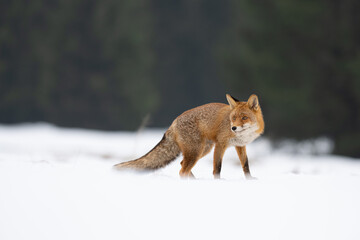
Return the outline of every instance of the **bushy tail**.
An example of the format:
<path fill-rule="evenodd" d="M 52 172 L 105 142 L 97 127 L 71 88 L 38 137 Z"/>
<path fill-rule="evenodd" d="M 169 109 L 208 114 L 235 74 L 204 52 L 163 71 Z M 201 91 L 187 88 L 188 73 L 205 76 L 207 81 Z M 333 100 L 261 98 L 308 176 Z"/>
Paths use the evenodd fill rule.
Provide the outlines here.
<path fill-rule="evenodd" d="M 164 167 L 174 160 L 180 153 L 180 148 L 174 140 L 172 131 L 168 130 L 164 135 L 160 142 L 150 151 L 145 155 L 137 159 L 131 161 L 120 163 L 113 166 L 117 169 L 124 169 L 129 168 L 127 169 L 148 170 L 153 170 Z"/>

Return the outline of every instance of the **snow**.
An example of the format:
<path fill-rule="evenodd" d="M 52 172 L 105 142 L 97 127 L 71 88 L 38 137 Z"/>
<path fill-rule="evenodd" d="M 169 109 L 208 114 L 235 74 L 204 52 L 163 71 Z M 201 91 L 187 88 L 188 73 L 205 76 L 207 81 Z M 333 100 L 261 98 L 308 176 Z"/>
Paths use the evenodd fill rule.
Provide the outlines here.
<path fill-rule="evenodd" d="M 34 239 L 38 240 L 57 239 L 242 239 L 285 239 L 360 239 L 360 161 L 339 156 L 328 155 L 332 143 L 325 139 L 300 143 L 285 143 L 275 150 L 267 139 L 261 138 L 248 146 L 251 173 L 259 180 L 245 181 L 235 150 L 229 148 L 224 157 L 221 180 L 212 180 L 212 153 L 200 160 L 193 171 L 198 180 L 182 180 L 178 176 L 180 158 L 165 168 L 152 173 L 143 174 L 118 172 L 112 169 L 113 164 L 138 157 L 150 150 L 161 138 L 164 130 L 147 130 L 141 133 L 121 132 L 106 132 L 75 129 L 65 129 L 43 124 L 0 125 L 0 240 Z"/>

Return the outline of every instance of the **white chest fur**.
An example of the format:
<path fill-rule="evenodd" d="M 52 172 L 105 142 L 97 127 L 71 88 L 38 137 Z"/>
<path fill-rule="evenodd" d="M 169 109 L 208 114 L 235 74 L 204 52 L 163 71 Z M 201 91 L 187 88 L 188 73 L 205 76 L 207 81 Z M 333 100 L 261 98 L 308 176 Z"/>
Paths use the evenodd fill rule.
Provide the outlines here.
<path fill-rule="evenodd" d="M 259 128 L 255 125 L 242 130 L 235 133 L 236 135 L 235 137 L 230 139 L 229 141 L 229 145 L 234 146 L 244 146 L 250 143 L 258 137 L 259 137 L 259 134 L 255 131 Z"/>

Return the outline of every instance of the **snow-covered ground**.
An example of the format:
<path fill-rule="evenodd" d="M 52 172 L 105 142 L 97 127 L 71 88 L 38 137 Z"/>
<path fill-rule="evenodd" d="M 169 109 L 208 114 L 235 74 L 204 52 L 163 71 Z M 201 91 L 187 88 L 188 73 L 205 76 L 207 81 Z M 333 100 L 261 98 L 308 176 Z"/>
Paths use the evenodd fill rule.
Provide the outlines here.
<path fill-rule="evenodd" d="M 180 158 L 165 168 L 152 173 L 142 174 L 117 172 L 111 168 L 113 164 L 138 157 L 150 150 L 161 138 L 164 130 L 147 130 L 141 133 L 119 132 L 107 132 L 59 128 L 45 124 L 30 124 L 10 126 L 0 125 L 0 240 L 97 239 L 226 239 L 259 239 L 263 240 L 280 239 L 337 239 L 360 240 L 360 161 L 326 154 L 330 146 L 326 139 L 298 144 L 284 144 L 282 148 L 274 150 L 266 139 L 260 139 L 247 146 L 251 172 L 258 180 L 248 181 L 244 179 L 240 163 L 233 149 L 228 149 L 224 157 L 221 180 L 212 180 L 212 153 L 200 160 L 193 171 L 198 180 L 181 180 L 178 176 Z M 314 151 L 319 155 L 309 155 Z"/>

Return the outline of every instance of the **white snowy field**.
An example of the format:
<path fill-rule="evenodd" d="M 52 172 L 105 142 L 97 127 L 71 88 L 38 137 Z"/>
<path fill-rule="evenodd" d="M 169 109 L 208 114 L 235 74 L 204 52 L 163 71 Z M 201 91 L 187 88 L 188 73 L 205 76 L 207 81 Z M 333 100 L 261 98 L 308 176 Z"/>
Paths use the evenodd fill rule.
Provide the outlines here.
<path fill-rule="evenodd" d="M 0 239 L 4 240 L 105 239 L 257 239 L 265 240 L 278 239 L 325 239 L 360 240 L 360 161 L 326 154 L 329 144 L 322 140 L 297 145 L 289 144 L 275 151 L 266 140 L 260 139 L 247 146 L 251 172 L 258 180 L 246 181 L 234 149 L 228 149 L 224 157 L 221 180 L 212 180 L 212 153 L 200 160 L 193 171 L 198 180 L 181 180 L 178 176 L 180 157 L 167 167 L 156 172 L 143 174 L 117 172 L 111 168 L 113 164 L 138 157 L 150 150 L 161 138 L 164 130 L 148 130 L 141 133 L 117 132 L 107 132 L 58 128 L 43 123 L 11 126 L 0 125 Z M 322 153 L 315 156 L 308 152 Z"/>

